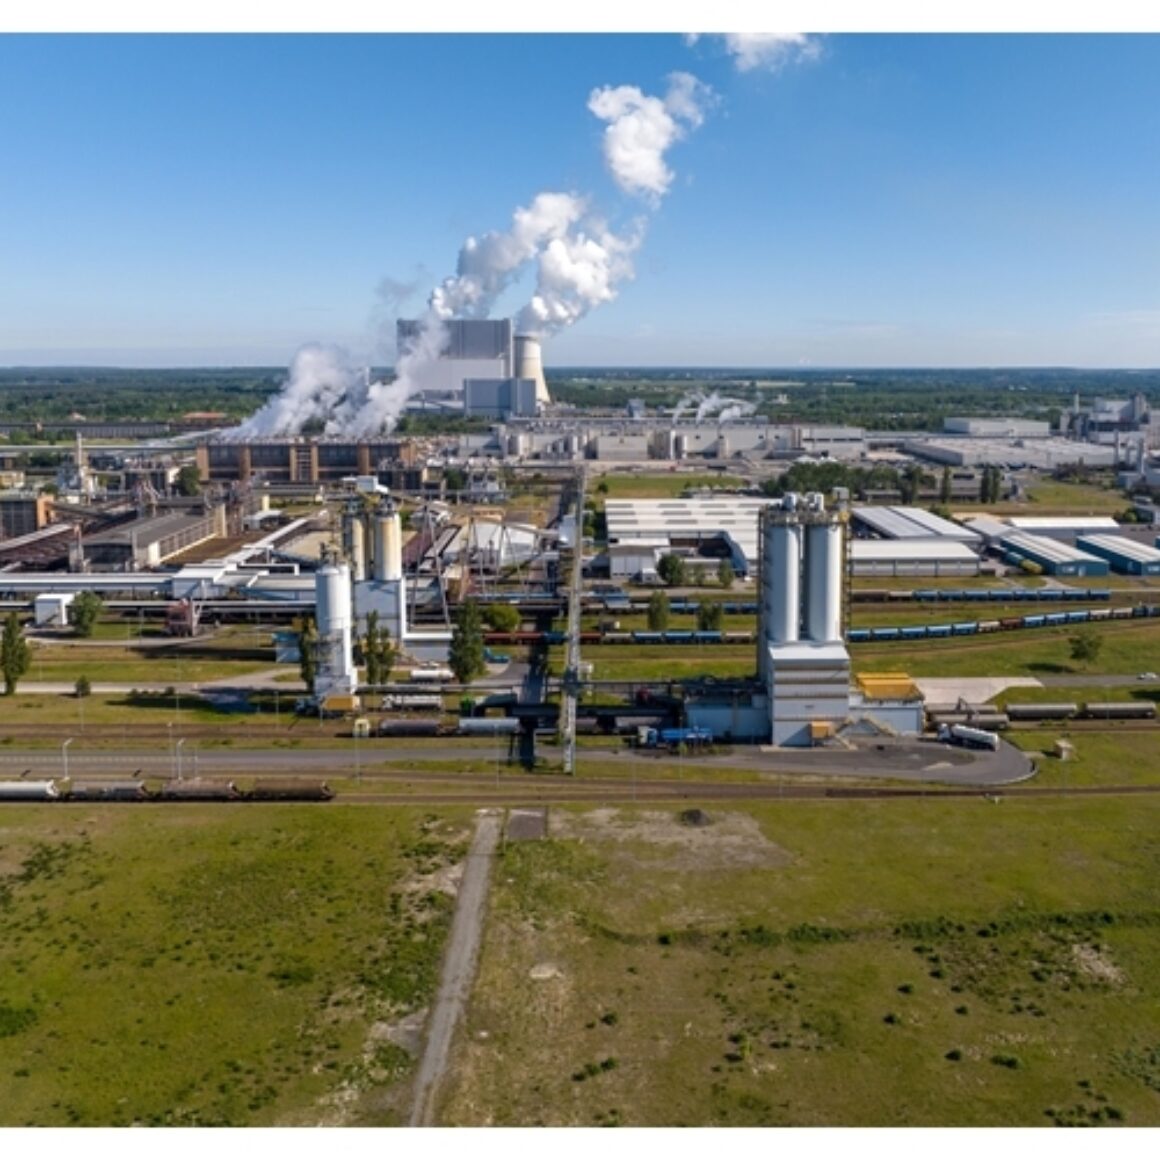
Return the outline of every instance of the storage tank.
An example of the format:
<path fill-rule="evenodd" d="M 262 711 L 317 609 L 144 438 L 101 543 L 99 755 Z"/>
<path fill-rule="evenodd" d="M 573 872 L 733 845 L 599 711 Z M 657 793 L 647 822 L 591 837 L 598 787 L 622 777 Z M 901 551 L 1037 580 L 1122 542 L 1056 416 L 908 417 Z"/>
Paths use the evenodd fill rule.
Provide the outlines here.
<path fill-rule="evenodd" d="M 802 527 L 795 523 L 779 522 L 777 516 L 782 514 L 771 508 L 773 518 L 765 520 L 762 561 L 762 605 L 766 613 L 764 630 L 765 644 L 793 643 L 799 639 L 800 610 L 800 570 L 802 554 Z"/>
<path fill-rule="evenodd" d="M 473 717 L 459 718 L 457 732 L 462 735 L 483 736 L 510 736 L 520 732 L 521 722 L 516 718 L 503 717 L 501 718 Z"/>
<path fill-rule="evenodd" d="M 386 514 L 380 511 L 375 517 L 373 523 L 373 546 L 372 575 L 374 580 L 381 581 L 385 579 L 387 529 L 388 520 Z"/>
<path fill-rule="evenodd" d="M 60 795 L 55 780 L 40 780 L 38 781 L 0 781 L 0 800 L 44 801 L 57 799 Z"/>
<path fill-rule="evenodd" d="M 389 582 L 401 580 L 403 576 L 402 563 L 402 544 L 401 521 L 398 511 L 392 504 L 382 519 L 383 525 L 383 541 L 384 555 L 382 579 Z"/>
<path fill-rule="evenodd" d="M 513 378 L 533 380 L 536 384 L 535 399 L 537 404 L 547 406 L 551 401 L 543 371 L 541 346 L 538 339 L 528 335 L 517 335 L 514 339 L 514 361 Z"/>
<path fill-rule="evenodd" d="M 683 460 L 687 458 L 688 454 L 688 436 L 684 433 L 678 433 L 674 435 L 673 444 L 673 453 L 672 458 L 675 460 Z"/>
<path fill-rule="evenodd" d="M 316 572 L 316 597 L 317 627 L 320 644 L 320 660 L 316 689 L 319 693 L 355 688 L 356 680 L 353 658 L 353 628 L 350 572 L 346 565 L 329 561 Z"/>
<path fill-rule="evenodd" d="M 366 579 L 366 533 L 363 519 L 359 516 L 354 516 L 350 528 L 350 548 L 352 576 L 357 583 Z"/>
<path fill-rule="evenodd" d="M 806 631 L 809 639 L 820 642 L 832 642 L 841 640 L 841 615 L 843 568 L 843 528 L 835 515 L 829 522 L 810 525 L 806 531 L 807 590 L 806 609 Z"/>

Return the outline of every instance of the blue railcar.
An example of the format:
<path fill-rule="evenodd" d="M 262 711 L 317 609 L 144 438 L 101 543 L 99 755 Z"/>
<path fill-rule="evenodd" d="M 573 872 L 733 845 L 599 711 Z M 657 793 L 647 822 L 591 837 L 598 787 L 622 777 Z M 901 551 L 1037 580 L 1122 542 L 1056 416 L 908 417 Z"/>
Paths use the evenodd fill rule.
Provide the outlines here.
<path fill-rule="evenodd" d="M 1111 589 L 1088 589 L 1087 594 L 1090 599 L 1094 601 L 1109 601 L 1111 598 Z"/>
<path fill-rule="evenodd" d="M 705 630 L 703 631 L 697 631 L 692 633 L 692 638 L 695 643 L 721 643 L 723 639 L 723 632 L 714 630 Z"/>
<path fill-rule="evenodd" d="M 632 635 L 634 643 L 647 644 L 659 644 L 663 643 L 663 634 L 659 632 L 649 631 L 634 631 Z"/>
<path fill-rule="evenodd" d="M 864 643 L 871 640 L 871 632 L 867 629 L 852 629 L 848 631 L 847 638 L 850 643 Z"/>
<path fill-rule="evenodd" d="M 1022 618 L 1022 627 L 1027 628 L 1034 628 L 1043 627 L 1046 619 L 1044 614 L 1027 615 Z"/>
<path fill-rule="evenodd" d="M 928 626 L 922 625 L 918 626 L 904 626 L 901 630 L 902 639 L 908 640 L 925 638 L 928 634 Z"/>
<path fill-rule="evenodd" d="M 936 601 L 940 598 L 938 590 L 915 590 L 912 597 L 917 601 Z"/>
<path fill-rule="evenodd" d="M 1044 622 L 1046 626 L 1055 626 L 1065 624 L 1069 614 L 1061 612 L 1049 613 L 1045 615 Z"/>
<path fill-rule="evenodd" d="M 896 627 L 879 627 L 871 630 L 871 639 L 878 641 L 891 641 L 900 639 L 900 629 Z"/>
<path fill-rule="evenodd" d="M 1066 613 L 1066 617 L 1067 623 L 1081 623 L 1090 620 L 1090 610 L 1076 610 Z"/>
<path fill-rule="evenodd" d="M 970 622 L 960 622 L 952 625 L 952 635 L 970 635 L 978 633 L 978 621 L 972 621 Z"/>
<path fill-rule="evenodd" d="M 942 638 L 951 636 L 951 625 L 935 625 L 927 626 L 927 638 Z"/>
<path fill-rule="evenodd" d="M 678 599 L 670 601 L 670 611 L 675 614 L 695 614 L 699 608 L 699 602 L 682 599 Z"/>
<path fill-rule="evenodd" d="M 687 630 L 679 631 L 667 631 L 662 634 L 664 643 L 669 644 L 685 644 L 692 643 L 694 638 L 694 632 Z"/>
<path fill-rule="evenodd" d="M 549 631 L 544 633 L 544 640 L 547 645 L 560 645 L 566 642 L 567 636 L 565 632 L 559 631 Z"/>

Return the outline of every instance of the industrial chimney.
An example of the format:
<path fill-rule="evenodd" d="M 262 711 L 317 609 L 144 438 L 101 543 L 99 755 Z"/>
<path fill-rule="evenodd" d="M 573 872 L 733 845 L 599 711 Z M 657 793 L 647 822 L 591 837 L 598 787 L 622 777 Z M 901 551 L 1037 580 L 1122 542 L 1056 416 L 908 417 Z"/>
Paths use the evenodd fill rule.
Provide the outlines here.
<path fill-rule="evenodd" d="M 535 395 L 536 403 L 541 406 L 549 405 L 551 401 L 543 371 L 541 346 L 539 340 L 531 336 L 517 335 L 514 340 L 515 355 L 514 359 L 513 378 L 534 380 L 536 386 Z"/>

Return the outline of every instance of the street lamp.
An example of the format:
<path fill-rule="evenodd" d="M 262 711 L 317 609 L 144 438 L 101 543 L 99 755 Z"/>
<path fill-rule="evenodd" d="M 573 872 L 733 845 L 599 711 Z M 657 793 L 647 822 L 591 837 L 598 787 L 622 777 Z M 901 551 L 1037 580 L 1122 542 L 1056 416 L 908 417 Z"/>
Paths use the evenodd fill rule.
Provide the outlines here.
<path fill-rule="evenodd" d="M 176 777 L 178 781 L 182 781 L 181 748 L 185 742 L 184 737 L 177 741 L 174 751 Z"/>
<path fill-rule="evenodd" d="M 68 748 L 72 743 L 74 739 L 70 738 L 63 742 L 61 748 L 63 771 L 63 780 L 67 781 L 69 779 L 68 762 Z"/>

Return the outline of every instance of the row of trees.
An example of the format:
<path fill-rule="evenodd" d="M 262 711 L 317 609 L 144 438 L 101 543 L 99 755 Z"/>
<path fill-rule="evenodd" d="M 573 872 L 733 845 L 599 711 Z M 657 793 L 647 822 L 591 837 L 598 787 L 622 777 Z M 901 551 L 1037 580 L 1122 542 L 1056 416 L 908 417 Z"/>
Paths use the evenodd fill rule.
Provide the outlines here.
<path fill-rule="evenodd" d="M 705 581 L 705 568 L 700 566 L 690 566 L 684 558 L 674 553 L 662 555 L 657 564 L 657 575 L 668 587 L 678 587 L 690 584 L 702 585 Z M 730 561 L 722 558 L 715 569 L 716 580 L 723 588 L 731 588 L 736 578 L 735 572 Z"/>
<path fill-rule="evenodd" d="M 669 627 L 671 612 L 670 600 L 665 592 L 656 592 L 650 598 L 647 610 L 647 621 L 650 631 L 664 631 Z M 723 608 L 719 603 L 709 602 L 701 602 L 696 614 L 697 631 L 719 631 L 723 623 Z"/>

